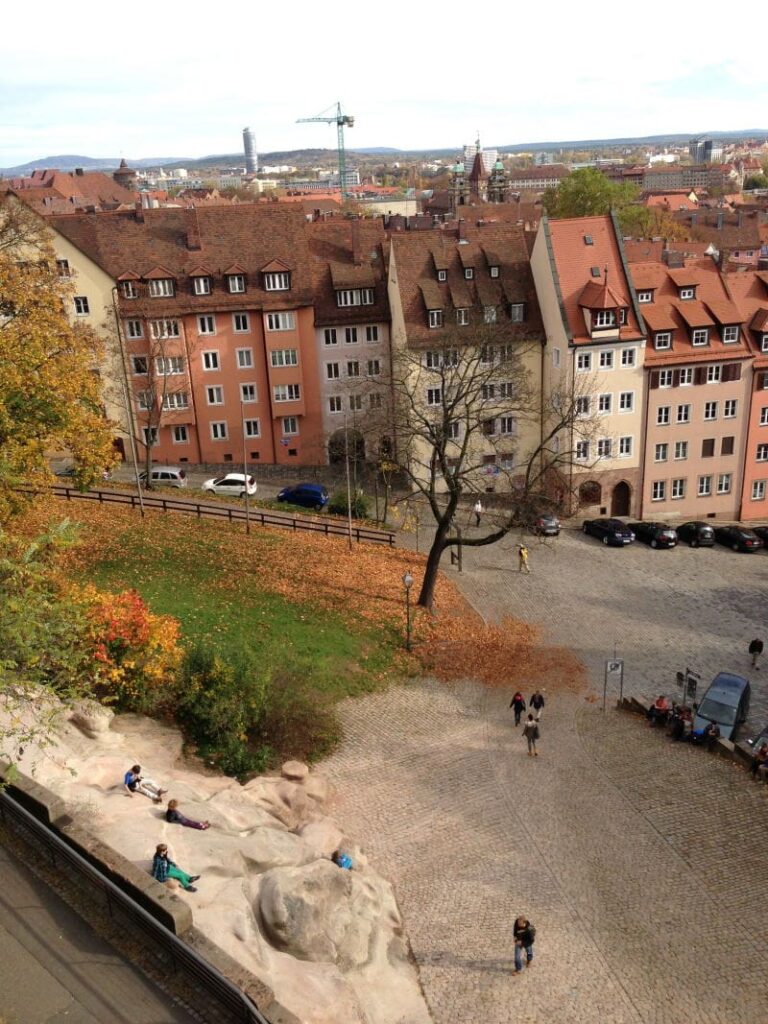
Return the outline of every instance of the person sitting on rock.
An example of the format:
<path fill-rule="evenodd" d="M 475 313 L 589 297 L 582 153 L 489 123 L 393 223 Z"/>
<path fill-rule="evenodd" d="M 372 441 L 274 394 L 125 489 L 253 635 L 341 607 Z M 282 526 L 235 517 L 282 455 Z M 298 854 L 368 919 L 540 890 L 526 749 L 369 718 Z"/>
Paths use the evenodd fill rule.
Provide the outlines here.
<path fill-rule="evenodd" d="M 332 853 L 331 859 L 336 865 L 343 869 L 352 870 L 353 864 L 351 857 L 347 854 L 343 853 L 339 848 Z"/>
<path fill-rule="evenodd" d="M 759 776 L 758 773 L 764 766 L 768 766 L 768 743 L 762 743 L 760 747 L 755 752 L 752 763 L 750 767 L 750 773 L 755 778 L 760 778 L 764 773 Z"/>
<path fill-rule="evenodd" d="M 190 875 L 179 868 L 174 861 L 169 858 L 167 844 L 158 844 L 153 859 L 151 874 L 158 881 L 164 884 L 171 878 L 179 881 L 183 888 L 187 891 L 193 892 L 197 891 L 193 883 L 199 879 L 201 875 Z"/>
<path fill-rule="evenodd" d="M 165 815 L 165 820 L 169 823 L 177 823 L 186 827 L 202 830 L 210 828 L 210 821 L 197 821 L 189 818 L 182 814 L 178 809 L 178 801 L 170 798 Z"/>
<path fill-rule="evenodd" d="M 153 780 L 141 776 L 141 765 L 135 765 L 124 775 L 124 785 L 130 796 L 138 792 L 149 797 L 156 803 L 162 803 L 162 797 L 167 791 L 160 788 Z"/>

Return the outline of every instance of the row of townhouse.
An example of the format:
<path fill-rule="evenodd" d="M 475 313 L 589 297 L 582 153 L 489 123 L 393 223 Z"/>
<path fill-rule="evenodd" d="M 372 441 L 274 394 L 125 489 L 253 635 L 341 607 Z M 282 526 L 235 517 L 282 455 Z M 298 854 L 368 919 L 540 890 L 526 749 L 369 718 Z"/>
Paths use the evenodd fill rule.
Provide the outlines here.
<path fill-rule="evenodd" d="M 760 519 L 768 517 L 768 273 L 741 267 L 723 274 L 711 258 L 627 261 L 617 223 L 610 217 L 543 221 L 532 251 L 532 265 L 550 352 L 548 363 L 549 388 L 565 377 L 578 393 L 585 424 L 590 422 L 590 435 L 581 438 L 576 420 L 571 441 L 575 455 L 570 486 L 582 505 L 610 514 L 669 519 L 694 518 Z"/>
<path fill-rule="evenodd" d="M 416 395 L 424 411 L 439 403 L 436 375 L 446 339 L 469 351 L 483 337 L 481 359 L 499 370 L 483 387 L 488 409 L 476 455 L 488 490 L 500 485 L 502 471 L 522 465 L 543 436 L 547 397 L 564 388 L 576 396 L 579 415 L 560 446 L 574 454 L 568 487 L 583 508 L 622 516 L 768 519 L 768 274 L 749 267 L 722 273 L 710 258 L 656 260 L 636 246 L 630 263 L 613 217 L 542 221 L 534 237 L 504 219 L 461 220 L 427 230 L 386 229 L 382 221 L 336 218 L 309 224 L 299 210 L 275 206 L 144 209 L 49 217 L 60 273 L 74 278 L 73 314 L 114 338 L 102 369 L 109 413 L 127 429 L 127 415 L 157 462 L 223 464 L 247 458 L 257 464 L 316 466 L 332 461 L 351 435 L 369 457 L 389 450 L 394 438 L 391 368 L 399 353 L 409 352 Z M 523 412 L 503 358 L 512 349 L 521 357 L 531 401 Z M 120 399 L 123 380 L 128 383 L 130 413 Z"/>

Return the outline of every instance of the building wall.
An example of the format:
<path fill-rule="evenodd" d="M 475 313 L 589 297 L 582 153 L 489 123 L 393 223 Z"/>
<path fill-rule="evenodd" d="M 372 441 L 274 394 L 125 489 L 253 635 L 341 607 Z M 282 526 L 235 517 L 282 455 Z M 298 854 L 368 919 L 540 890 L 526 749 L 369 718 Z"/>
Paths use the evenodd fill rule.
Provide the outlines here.
<path fill-rule="evenodd" d="M 664 518 L 674 522 L 686 519 L 737 518 L 741 502 L 744 449 L 749 422 L 750 374 L 745 365 L 738 381 L 649 388 L 647 430 L 645 454 L 646 466 L 642 513 L 644 518 Z M 702 477 L 711 477 L 711 494 L 699 496 L 699 482 Z M 730 490 L 718 495 L 718 478 L 730 473 Z M 705 404 L 717 402 L 717 418 L 705 421 Z M 690 423 L 678 423 L 678 408 L 690 405 Z M 684 480 L 684 496 L 672 498 L 673 480 Z M 660 501 L 653 496 L 654 482 L 665 483 L 665 497 Z M 675 447 L 678 442 L 687 442 L 686 458 L 675 458 Z M 733 438 L 733 455 L 723 455 L 723 438 Z M 669 425 L 659 424 L 659 409 L 669 407 Z M 714 454 L 706 457 L 702 451 L 705 440 L 714 440 Z M 730 400 L 737 402 L 735 415 L 725 417 L 725 403 Z M 656 450 L 658 444 L 667 445 L 665 460 L 659 460 Z"/>
<path fill-rule="evenodd" d="M 751 377 L 749 400 L 750 404 L 745 444 L 743 485 L 739 518 L 748 521 L 768 520 L 768 460 L 760 457 L 759 445 L 768 444 L 768 364 L 757 365 Z M 754 486 L 758 484 L 758 496 L 754 495 Z"/>

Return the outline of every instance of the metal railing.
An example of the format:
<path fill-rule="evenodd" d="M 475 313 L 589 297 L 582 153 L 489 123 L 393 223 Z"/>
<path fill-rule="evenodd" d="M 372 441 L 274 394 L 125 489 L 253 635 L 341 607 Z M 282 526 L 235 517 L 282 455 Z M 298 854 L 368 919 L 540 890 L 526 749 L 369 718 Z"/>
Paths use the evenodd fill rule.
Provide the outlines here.
<path fill-rule="evenodd" d="M 20 832 L 48 857 L 53 868 L 65 867 L 68 880 L 85 882 L 91 900 L 100 892 L 111 918 L 118 913 L 140 931 L 144 940 L 149 940 L 163 967 L 183 975 L 183 984 L 202 992 L 235 1024 L 270 1024 L 249 997 L 180 938 L 167 928 L 79 852 L 57 832 L 32 814 L 13 797 L 13 785 L 0 791 L 0 819 L 9 818 Z"/>
<path fill-rule="evenodd" d="M 328 536 L 349 536 L 350 528 L 346 523 L 329 519 L 316 519 L 288 514 L 283 514 L 251 508 L 247 517 L 251 523 L 269 527 L 316 533 Z M 209 504 L 178 498 L 158 497 L 143 493 L 142 498 L 143 508 L 149 509 L 190 514 L 200 518 L 225 519 L 229 522 L 246 522 L 246 510 L 234 506 Z M 45 490 L 36 488 L 18 487 L 18 492 L 30 494 L 50 494 L 68 500 L 87 500 L 96 501 L 100 504 L 109 503 L 128 505 L 133 508 L 139 508 L 138 495 L 129 492 L 96 490 L 83 491 L 63 485 L 55 485 Z M 394 546 L 394 532 L 353 525 L 350 533 L 357 542 L 380 544 Z"/>

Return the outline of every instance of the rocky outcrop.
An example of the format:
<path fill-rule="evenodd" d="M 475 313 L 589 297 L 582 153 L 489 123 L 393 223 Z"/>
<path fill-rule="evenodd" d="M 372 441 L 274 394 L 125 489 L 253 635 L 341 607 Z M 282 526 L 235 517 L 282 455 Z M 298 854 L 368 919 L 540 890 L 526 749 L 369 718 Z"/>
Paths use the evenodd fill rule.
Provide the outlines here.
<path fill-rule="evenodd" d="M 29 743 L 18 766 L 54 793 L 81 832 L 87 832 L 146 872 L 157 842 L 167 842 L 172 859 L 188 872 L 200 875 L 196 893 L 177 892 L 191 909 L 195 930 L 254 976 L 273 997 L 273 1018 L 311 1024 L 428 1024 L 430 1019 L 405 942 L 402 923 L 390 885 L 373 871 L 363 854 L 327 812 L 334 793 L 326 777 L 297 761 L 286 762 L 279 774 L 258 777 L 244 786 L 230 779 L 196 770 L 181 759 L 182 739 L 176 730 L 140 716 L 118 715 L 87 700 L 64 710 L 54 745 L 42 748 Z M 175 799 L 189 818 L 211 821 L 210 829 L 200 831 L 165 822 L 164 809 L 139 794 L 129 795 L 121 783 L 126 769 L 137 763 Z M 338 868 L 329 858 L 339 847 L 354 856 L 353 871 Z M 0 703 L 0 726 L 14 711 Z"/>

